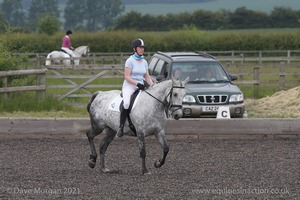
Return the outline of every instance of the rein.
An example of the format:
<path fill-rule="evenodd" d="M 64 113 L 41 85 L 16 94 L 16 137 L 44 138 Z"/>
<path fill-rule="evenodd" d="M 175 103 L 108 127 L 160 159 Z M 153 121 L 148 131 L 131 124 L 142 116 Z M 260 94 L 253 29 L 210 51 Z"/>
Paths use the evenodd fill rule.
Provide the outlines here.
<path fill-rule="evenodd" d="M 165 111 L 168 118 L 169 118 L 168 109 L 169 111 L 172 107 L 176 107 L 177 109 L 172 112 L 174 112 L 182 108 L 182 105 L 171 104 L 172 102 L 172 97 L 173 89 L 176 88 L 185 89 L 185 87 L 183 86 L 172 86 L 172 87 L 170 91 L 166 97 L 165 98 L 165 102 L 163 102 L 154 96 L 150 93 L 145 90 L 143 91 L 145 92 L 150 96 L 158 101 L 165 107 Z M 167 97 L 170 96 L 170 99 L 168 103 L 167 98 Z"/>
<path fill-rule="evenodd" d="M 158 101 L 166 107 L 167 105 L 163 102 L 154 96 L 150 93 L 145 90 L 143 91 L 145 92 L 152 97 Z M 168 96 L 170 94 L 169 92 Z"/>

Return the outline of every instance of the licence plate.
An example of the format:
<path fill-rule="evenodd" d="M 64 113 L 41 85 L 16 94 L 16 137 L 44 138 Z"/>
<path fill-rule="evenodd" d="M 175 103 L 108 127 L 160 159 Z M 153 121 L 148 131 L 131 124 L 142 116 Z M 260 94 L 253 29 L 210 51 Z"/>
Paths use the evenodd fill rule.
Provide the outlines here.
<path fill-rule="evenodd" d="M 203 112 L 217 112 L 219 108 L 218 106 L 207 106 L 203 107 Z"/>

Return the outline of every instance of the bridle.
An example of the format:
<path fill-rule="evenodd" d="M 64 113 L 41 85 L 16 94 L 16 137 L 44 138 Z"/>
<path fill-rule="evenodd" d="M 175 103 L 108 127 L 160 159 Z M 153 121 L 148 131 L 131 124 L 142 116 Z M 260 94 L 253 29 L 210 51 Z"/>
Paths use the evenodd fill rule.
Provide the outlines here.
<path fill-rule="evenodd" d="M 150 96 L 158 101 L 163 105 L 165 109 L 164 108 L 167 117 L 169 117 L 170 116 L 168 111 L 172 108 L 178 108 L 174 110 L 173 109 L 172 113 L 176 112 L 177 110 L 182 109 L 182 105 L 177 104 L 173 104 L 172 98 L 173 90 L 174 88 L 185 89 L 185 87 L 181 85 L 183 84 L 180 82 L 181 83 L 180 86 L 172 86 L 172 87 L 167 96 L 165 97 L 164 102 L 163 102 L 156 97 L 149 93 L 148 91 L 144 90 L 144 92 L 145 92 Z M 169 101 L 168 100 L 168 96 L 170 96 Z"/>

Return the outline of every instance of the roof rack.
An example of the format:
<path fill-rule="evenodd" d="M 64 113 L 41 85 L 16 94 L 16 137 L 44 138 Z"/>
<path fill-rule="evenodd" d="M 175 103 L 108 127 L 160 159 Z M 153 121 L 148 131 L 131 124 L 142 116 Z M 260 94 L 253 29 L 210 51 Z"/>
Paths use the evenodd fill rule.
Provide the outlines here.
<path fill-rule="evenodd" d="M 169 58 L 174 57 L 189 56 L 199 56 L 199 55 L 203 57 L 208 58 L 216 59 L 215 57 L 211 55 L 204 52 L 198 52 L 200 51 L 193 52 L 164 52 L 158 51 L 157 53 L 161 55 L 163 55 L 169 57 Z M 194 54 L 187 54 L 187 53 L 196 53 Z M 174 53 L 173 55 L 169 55 L 172 53 Z M 184 54 L 180 54 L 181 53 L 182 53 Z M 177 54 L 175 53 L 179 53 Z M 186 53 L 185 55 L 184 53 L 185 53 Z"/>
<path fill-rule="evenodd" d="M 209 54 L 204 52 L 197 51 L 194 53 L 196 53 L 204 57 L 216 59 L 215 57 Z"/>

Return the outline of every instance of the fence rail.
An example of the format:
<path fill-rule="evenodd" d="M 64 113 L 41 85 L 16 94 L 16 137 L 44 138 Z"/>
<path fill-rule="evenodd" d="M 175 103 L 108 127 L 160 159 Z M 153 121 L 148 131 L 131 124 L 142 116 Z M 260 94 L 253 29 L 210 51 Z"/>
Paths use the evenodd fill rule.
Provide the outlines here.
<path fill-rule="evenodd" d="M 69 98 L 73 98 L 90 97 L 94 90 L 108 90 L 116 88 L 121 89 L 121 83 L 110 84 L 110 81 L 98 83 L 98 79 L 123 80 L 123 66 L 126 59 L 131 53 L 91 53 L 88 57 L 81 58 L 81 64 L 78 66 L 72 65 L 68 66 L 62 65 L 45 66 L 45 55 L 41 54 L 29 54 L 35 61 L 35 69 L 0 72 L 0 77 L 2 80 L 2 86 L 0 89 L 0 93 L 5 96 L 10 92 L 25 91 L 37 91 L 39 94 L 53 90 L 52 94 L 60 99 Z M 258 96 L 260 90 L 267 85 L 270 85 L 277 90 L 282 90 L 294 87 L 300 84 L 300 50 L 289 50 L 287 51 L 228 51 L 208 52 L 220 60 L 223 65 L 230 74 L 236 74 L 238 77 L 237 85 L 246 85 L 254 89 L 253 97 Z M 37 75 L 36 85 L 32 86 L 28 86 L 8 87 L 8 77 L 13 76 L 18 76 L 21 75 Z M 154 52 L 149 52 L 145 56 L 148 61 Z M 60 79 L 61 81 L 55 83 L 55 79 Z M 56 89 L 58 91 L 64 90 L 63 92 L 55 93 Z"/>
<path fill-rule="evenodd" d="M 32 91 L 37 91 L 37 93 L 40 97 L 44 97 L 44 96 L 46 89 L 45 81 L 45 77 L 47 70 L 48 69 L 31 69 L 27 70 L 23 70 L 7 71 L 0 71 L 0 78 L 2 78 L 2 88 L 0 88 L 0 93 L 3 93 L 3 97 L 6 99 L 7 98 L 7 94 L 13 92 Z M 14 76 L 23 76 L 26 75 L 37 75 L 36 81 L 36 85 L 28 86 L 21 86 L 9 87 L 8 84 L 8 78 Z"/>
<path fill-rule="evenodd" d="M 251 51 L 247 51 L 232 50 L 228 51 L 204 51 L 214 56 L 222 62 L 228 62 L 232 64 L 237 63 L 255 62 L 261 64 L 271 62 L 285 62 L 287 63 L 300 62 L 300 50 L 269 50 Z M 119 64 L 123 65 L 128 56 L 132 54 L 131 52 L 90 52 L 87 57 L 80 58 L 83 64 L 95 64 L 99 65 L 112 64 Z M 41 57 L 45 59 L 48 53 L 17 53 L 14 55 L 25 55 L 31 58 L 33 63 L 37 64 L 37 58 Z M 150 60 L 152 55 L 156 52 L 145 52 L 144 55 L 146 60 Z"/>

